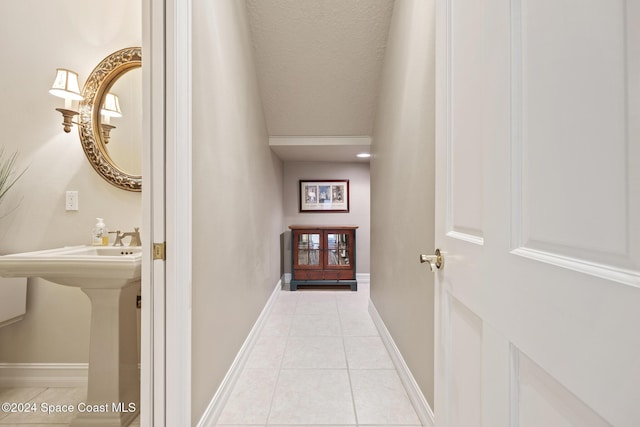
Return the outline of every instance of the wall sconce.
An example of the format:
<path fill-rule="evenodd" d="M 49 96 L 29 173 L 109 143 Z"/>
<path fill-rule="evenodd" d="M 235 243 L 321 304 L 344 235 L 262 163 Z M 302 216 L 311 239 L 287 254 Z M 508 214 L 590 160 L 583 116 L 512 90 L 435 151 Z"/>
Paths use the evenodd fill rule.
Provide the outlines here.
<path fill-rule="evenodd" d="M 66 133 L 69 133 L 73 124 L 73 117 L 79 113 L 72 109 L 72 101 L 81 101 L 83 98 L 80 92 L 78 81 L 78 74 L 73 71 L 66 69 L 58 68 L 56 72 L 56 77 L 52 87 L 49 91 L 52 95 L 66 99 L 65 100 L 65 108 L 56 108 L 63 116 L 63 122 L 62 124 Z"/>
<path fill-rule="evenodd" d="M 56 77 L 52 86 L 49 91 L 52 95 L 63 98 L 65 102 L 64 108 L 55 108 L 63 115 L 63 128 L 66 133 L 70 133 L 73 124 L 78 124 L 72 119 L 80 113 L 72 108 L 73 101 L 82 101 L 83 97 L 80 92 L 78 78 L 78 74 L 74 71 L 62 68 L 56 69 Z M 107 93 L 100 112 L 102 118 L 100 123 L 104 144 L 108 143 L 110 138 L 110 132 L 116 127 L 110 124 L 110 117 L 122 117 L 118 96 L 112 93 Z"/>
<path fill-rule="evenodd" d="M 101 121 L 101 128 L 103 136 L 103 140 L 106 145 L 110 139 L 110 131 L 116 128 L 110 124 L 110 117 L 122 117 L 122 115 L 119 104 L 119 100 L 117 95 L 113 93 L 107 93 L 105 100 L 101 109 L 102 120 Z"/>

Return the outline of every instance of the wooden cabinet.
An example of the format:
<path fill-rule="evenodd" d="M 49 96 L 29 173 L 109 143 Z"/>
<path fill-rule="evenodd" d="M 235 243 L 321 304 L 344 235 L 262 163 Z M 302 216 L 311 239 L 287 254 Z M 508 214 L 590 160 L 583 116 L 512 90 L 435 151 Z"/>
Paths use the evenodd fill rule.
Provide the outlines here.
<path fill-rule="evenodd" d="M 339 284 L 350 285 L 353 291 L 357 291 L 357 283 L 355 273 L 355 232 L 358 227 L 354 226 L 290 226 L 292 238 L 292 269 L 291 290 L 295 291 L 299 285 L 334 285 Z"/>

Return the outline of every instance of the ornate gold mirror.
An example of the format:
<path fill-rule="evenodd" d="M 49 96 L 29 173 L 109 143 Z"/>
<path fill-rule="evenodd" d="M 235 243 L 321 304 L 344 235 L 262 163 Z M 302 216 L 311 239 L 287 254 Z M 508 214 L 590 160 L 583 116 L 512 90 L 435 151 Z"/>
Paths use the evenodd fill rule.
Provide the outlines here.
<path fill-rule="evenodd" d="M 133 47 L 120 50 L 109 55 L 97 65 L 87 79 L 82 93 L 83 97 L 79 107 L 79 130 L 82 147 L 93 168 L 106 180 L 114 186 L 130 191 L 141 191 L 142 178 L 141 174 L 142 120 L 141 47 Z M 110 122 L 108 111 L 121 111 L 122 117 Z M 117 95 L 115 104 L 111 95 Z"/>

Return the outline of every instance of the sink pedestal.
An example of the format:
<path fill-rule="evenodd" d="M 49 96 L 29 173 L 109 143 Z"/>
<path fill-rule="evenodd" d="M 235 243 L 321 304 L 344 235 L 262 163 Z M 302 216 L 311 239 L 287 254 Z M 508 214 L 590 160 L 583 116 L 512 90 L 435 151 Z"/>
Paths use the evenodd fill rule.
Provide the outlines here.
<path fill-rule="evenodd" d="M 39 277 L 57 284 L 79 288 L 88 296 L 91 302 L 91 319 L 88 385 L 87 399 L 76 406 L 76 417 L 70 425 L 76 427 L 102 426 L 107 427 L 123 427 L 129 425 L 139 413 L 140 395 L 140 382 L 138 366 L 136 306 L 136 296 L 141 284 L 141 269 L 142 247 L 113 247 L 83 245 L 0 256 L 0 277 Z"/>
<path fill-rule="evenodd" d="M 140 280 L 132 282 L 121 288 L 82 287 L 82 291 L 91 299 L 91 327 L 87 399 L 78 406 L 78 414 L 70 425 L 74 427 L 87 426 L 121 427 L 129 425 L 139 414 L 140 385 L 138 363 L 136 316 L 136 296 L 140 288 Z"/>

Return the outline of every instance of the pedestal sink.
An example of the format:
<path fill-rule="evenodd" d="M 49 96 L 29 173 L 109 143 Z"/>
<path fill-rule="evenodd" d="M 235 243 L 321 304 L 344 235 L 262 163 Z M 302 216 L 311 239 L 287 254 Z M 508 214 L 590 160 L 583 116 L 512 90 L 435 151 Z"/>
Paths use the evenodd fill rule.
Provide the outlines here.
<path fill-rule="evenodd" d="M 108 247 L 75 246 L 56 249 L 0 256 L 0 277 L 39 277 L 61 285 L 80 288 L 91 300 L 91 318 L 89 367 L 87 400 L 76 408 L 77 415 L 70 426 L 128 426 L 139 412 L 139 377 L 137 352 L 136 295 L 140 288 L 141 270 L 141 247 Z"/>

